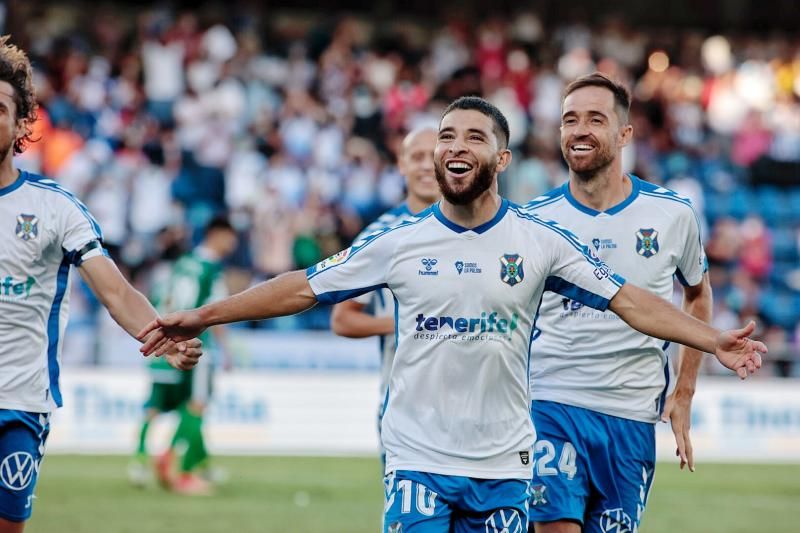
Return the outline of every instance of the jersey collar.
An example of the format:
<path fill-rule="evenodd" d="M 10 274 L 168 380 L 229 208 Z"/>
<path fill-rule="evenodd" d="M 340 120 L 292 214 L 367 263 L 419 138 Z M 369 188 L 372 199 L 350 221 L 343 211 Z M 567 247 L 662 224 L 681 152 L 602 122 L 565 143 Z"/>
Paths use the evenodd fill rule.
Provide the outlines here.
<path fill-rule="evenodd" d="M 507 199 L 503 198 L 500 206 L 494 217 L 490 220 L 474 228 L 466 228 L 451 221 L 445 217 L 440 208 L 440 202 L 438 202 L 432 206 L 434 216 L 445 226 L 455 232 L 460 234 L 469 231 L 479 234 L 486 232 L 498 223 L 499 223 L 507 211 L 509 203 Z"/>
<path fill-rule="evenodd" d="M 579 202 L 572 194 L 569 187 L 569 181 L 565 182 L 562 187 L 562 191 L 566 199 L 573 207 L 582 212 L 591 216 L 595 217 L 603 213 L 609 215 L 613 215 L 618 213 L 624 209 L 634 201 L 639 196 L 641 182 L 639 178 L 632 174 L 628 174 L 632 184 L 632 189 L 630 195 L 620 203 L 602 212 L 591 208 Z"/>
<path fill-rule="evenodd" d="M 12 183 L 6 187 L 0 188 L 0 196 L 3 196 L 12 192 L 17 189 L 25 182 L 26 178 L 25 179 L 26 172 L 21 170 L 20 170 L 18 178 Z"/>

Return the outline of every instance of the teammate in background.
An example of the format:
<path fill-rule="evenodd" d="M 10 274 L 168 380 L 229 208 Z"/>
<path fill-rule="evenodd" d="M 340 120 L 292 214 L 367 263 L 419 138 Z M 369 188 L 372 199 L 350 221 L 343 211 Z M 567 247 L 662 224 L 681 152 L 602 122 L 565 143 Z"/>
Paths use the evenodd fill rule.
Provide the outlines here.
<path fill-rule="evenodd" d="M 148 300 L 127 282 L 103 249 L 101 229 L 83 204 L 69 192 L 50 179 L 13 168 L 13 155 L 22 152 L 30 139 L 31 125 L 36 119 L 36 106 L 30 62 L 24 52 L 8 42 L 9 36 L 0 37 L 0 230 L 0 396 L 0 533 L 23 532 L 25 521 L 30 517 L 35 489 L 49 431 L 50 412 L 63 404 L 59 376 L 61 368 L 60 352 L 67 320 L 71 265 L 76 266 L 82 277 L 118 324 L 131 335 L 158 316 Z M 201 354 L 200 340 L 194 339 L 168 347 L 167 359 L 175 368 L 186 369 L 195 366 Z"/>
<path fill-rule="evenodd" d="M 405 178 L 407 194 L 405 201 L 400 205 L 386 212 L 361 232 L 354 241 L 356 243 L 368 236 L 416 215 L 429 207 L 440 198 L 440 191 L 436 181 L 433 159 L 433 153 L 436 144 L 437 132 L 432 127 L 412 131 L 403 139 L 398 156 L 398 169 Z M 389 374 L 394 360 L 395 344 L 394 303 L 392 293 L 387 289 L 381 289 L 334 305 L 331 317 L 331 328 L 337 335 L 354 338 L 360 338 L 378 335 L 380 340 L 381 369 L 380 374 L 380 397 L 382 401 L 385 396 Z M 379 406 L 378 419 L 378 427 L 380 431 L 381 410 Z M 367 312 L 367 306 L 371 306 L 372 312 Z"/>
<path fill-rule="evenodd" d="M 695 469 L 689 434 L 691 404 L 702 352 L 682 346 L 676 391 L 666 400 L 669 372 L 665 350 L 668 343 L 630 328 L 614 313 L 586 309 L 579 301 L 548 292 L 543 298 L 536 326 L 540 333 L 531 346 L 531 413 L 537 436 L 530 516 L 538 533 L 623 530 L 636 532 L 645 507 L 655 469 L 655 424 L 660 416 L 671 419 L 681 465 Z M 698 222 L 689 200 L 673 192 L 622 173 L 622 148 L 632 140 L 633 130 L 629 122 L 630 95 L 627 89 L 599 72 L 573 81 L 566 89 L 562 103 L 561 146 L 571 177 L 564 185 L 530 202 L 525 210 L 564 225 L 626 279 L 671 302 L 674 276 L 684 285 L 683 309 L 706 324 L 711 320 L 712 296 Z"/>
<path fill-rule="evenodd" d="M 178 410 L 179 422 L 169 448 L 157 459 L 156 470 L 159 482 L 165 487 L 184 494 L 210 494 L 212 486 L 200 473 L 209 471 L 209 458 L 202 431 L 203 416 L 211 395 L 214 364 L 212 357 L 205 357 L 195 368 L 187 372 L 178 372 L 158 359 L 151 362 L 150 371 L 152 382 L 150 395 L 145 405 L 146 411 L 140 430 L 136 457 L 129 470 L 131 482 L 141 485 L 147 478 L 146 473 L 149 460 L 146 448 L 147 433 L 153 419 L 160 414 Z M 196 307 L 223 298 L 226 294 L 221 276 L 224 260 L 235 250 L 238 240 L 236 232 L 226 217 L 215 217 L 206 227 L 203 241 L 193 250 L 179 258 L 161 282 L 154 285 L 153 303 L 161 313 Z M 219 326 L 212 329 L 224 357 L 228 356 L 223 327 Z M 177 477 L 174 471 L 174 463 L 177 455 L 181 455 Z M 211 344 L 209 338 L 203 338 L 207 345 Z"/>
<path fill-rule="evenodd" d="M 740 330 L 722 332 L 683 313 L 657 296 L 623 281 L 567 230 L 523 211 L 497 195 L 497 177 L 511 162 L 508 123 L 500 111 L 481 98 L 467 97 L 454 101 L 443 113 L 434 158 L 436 174 L 444 199 L 413 218 L 371 236 L 306 270 L 287 273 L 220 302 L 153 320 L 140 334 L 151 336 L 141 349 L 144 353 L 160 353 L 159 343 L 197 335 L 209 326 L 235 321 L 261 319 L 300 312 L 318 303 L 334 303 L 387 286 L 397 301 L 398 341 L 381 428 L 386 457 L 384 532 L 485 532 L 487 527 L 517 532 L 526 528 L 534 431 L 529 412 L 528 351 L 536 308 L 546 288 L 600 310 L 609 307 L 642 332 L 690 345 L 713 354 L 744 378 L 760 366 L 764 344 L 747 339 L 755 324 Z"/>
<path fill-rule="evenodd" d="M 176 410 L 188 394 L 183 392 L 182 381 L 190 384 L 191 380 L 181 380 L 182 372 L 176 376 L 167 369 L 162 371 L 163 367 L 159 363 L 161 359 L 155 358 L 147 364 L 151 383 L 150 392 L 144 406 L 145 410 L 144 417 L 138 433 L 138 442 L 135 454 L 128 466 L 128 478 L 131 484 L 138 487 L 144 487 L 152 478 L 150 460 L 146 445 L 150 425 L 159 415 Z M 159 260 L 151 268 L 149 283 L 151 288 L 149 299 L 158 311 L 159 303 L 159 295 L 164 293 L 169 284 L 171 273 L 175 263 L 185 252 L 183 243 L 186 239 L 185 232 L 179 227 L 166 227 L 158 232 L 156 238 L 160 252 Z"/>

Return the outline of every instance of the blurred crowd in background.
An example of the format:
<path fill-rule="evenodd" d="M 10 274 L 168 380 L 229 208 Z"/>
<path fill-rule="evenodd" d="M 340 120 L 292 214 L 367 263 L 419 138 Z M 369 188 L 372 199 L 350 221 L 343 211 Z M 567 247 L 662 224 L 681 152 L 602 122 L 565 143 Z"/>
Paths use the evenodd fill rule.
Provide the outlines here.
<path fill-rule="evenodd" d="M 99 6 L 89 14 L 72 5 L 15 2 L 16 12 L 3 11 L 3 30 L 28 51 L 35 66 L 40 109 L 35 142 L 18 159 L 17 166 L 48 175 L 76 193 L 98 219 L 113 257 L 144 291 L 153 265 L 196 243 L 206 222 L 217 213 L 227 212 L 244 239 L 227 269 L 232 291 L 291 269 L 307 267 L 348 245 L 362 227 L 404 198 L 403 181 L 394 164 L 394 152 L 405 133 L 416 126 L 437 124 L 442 109 L 456 97 L 476 93 L 495 103 L 509 118 L 514 164 L 501 178 L 501 194 L 523 204 L 568 178 L 559 147 L 560 99 L 566 82 L 598 69 L 630 85 L 635 143 L 624 153 L 626 170 L 691 197 L 701 220 L 714 290 L 716 326 L 731 327 L 755 316 L 770 347 L 771 375 L 800 375 L 800 33 L 716 33 L 663 27 L 642 29 L 618 15 L 582 23 L 578 18 L 546 26 L 534 10 L 478 19 L 372 20 L 366 16 L 327 16 L 323 11 L 268 13 L 264 7 L 203 12 L 154 6 L 135 13 Z M 328 328 L 328 309 L 322 308 L 268 327 Z"/>

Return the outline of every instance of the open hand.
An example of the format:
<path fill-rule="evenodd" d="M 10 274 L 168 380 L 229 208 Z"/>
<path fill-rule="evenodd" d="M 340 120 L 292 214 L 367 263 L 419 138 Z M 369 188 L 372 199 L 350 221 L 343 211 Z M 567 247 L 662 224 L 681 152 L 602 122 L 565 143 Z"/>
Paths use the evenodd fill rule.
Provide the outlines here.
<path fill-rule="evenodd" d="M 661 420 L 664 422 L 671 421 L 671 428 L 675 437 L 677 449 L 676 454 L 680 459 L 680 468 L 682 469 L 688 465 L 689 470 L 694 472 L 694 467 L 693 450 L 690 437 L 691 417 L 691 393 L 686 393 L 680 390 L 676 390 L 667 398 Z"/>
<path fill-rule="evenodd" d="M 761 342 L 753 340 L 747 337 L 755 331 L 755 322 L 751 321 L 744 328 L 722 332 L 718 337 L 715 354 L 720 363 L 729 369 L 735 371 L 741 379 L 745 379 L 749 374 L 753 374 L 762 364 L 761 355 L 767 353 L 767 346 Z"/>

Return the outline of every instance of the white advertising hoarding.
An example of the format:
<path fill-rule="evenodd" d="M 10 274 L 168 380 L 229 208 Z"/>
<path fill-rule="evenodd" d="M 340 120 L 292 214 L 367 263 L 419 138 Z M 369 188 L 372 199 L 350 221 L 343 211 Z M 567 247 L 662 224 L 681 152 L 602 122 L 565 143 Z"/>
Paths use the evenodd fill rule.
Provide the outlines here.
<path fill-rule="evenodd" d="M 218 375 L 214 398 L 205 427 L 211 449 L 216 453 L 345 455 L 377 453 L 376 415 L 378 406 L 378 375 L 372 372 L 332 371 L 250 371 Z M 699 383 L 694 403 L 692 437 L 697 461 L 800 461 L 800 380 L 755 379 L 741 382 L 735 379 L 705 379 Z M 145 369 L 69 369 L 64 372 L 62 387 L 66 406 L 54 415 L 47 453 L 132 453 L 148 385 Z M 668 424 L 658 424 L 657 439 L 660 459 L 674 459 L 674 441 Z M 150 441 L 154 450 L 162 449 L 169 440 L 175 417 L 165 417 L 153 430 Z"/>

